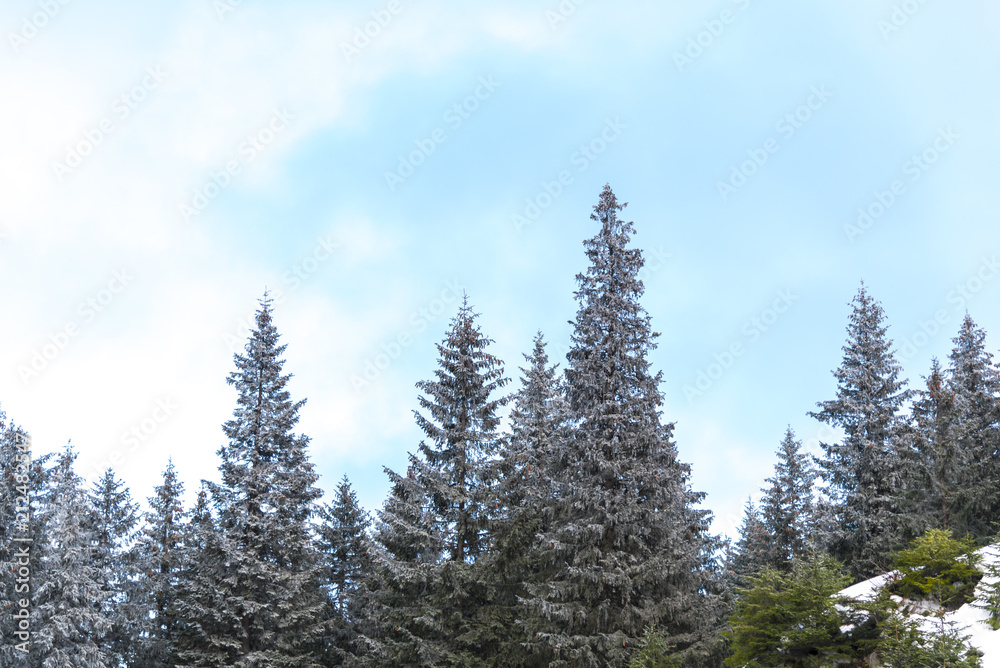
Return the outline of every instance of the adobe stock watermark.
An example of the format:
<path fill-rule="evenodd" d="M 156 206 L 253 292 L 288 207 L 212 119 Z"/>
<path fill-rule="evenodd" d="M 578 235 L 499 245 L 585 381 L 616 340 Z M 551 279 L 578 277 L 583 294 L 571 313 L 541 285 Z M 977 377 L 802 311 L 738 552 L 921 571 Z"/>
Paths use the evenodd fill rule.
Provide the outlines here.
<path fill-rule="evenodd" d="M 748 159 L 732 167 L 728 181 L 717 180 L 716 187 L 723 202 L 727 201 L 729 196 L 741 188 L 767 163 L 771 156 L 778 152 L 781 146 L 779 139 L 772 137 L 764 141 L 762 147 L 747 150 Z M 775 130 L 785 140 L 789 140 L 811 120 L 814 114 L 826 104 L 832 95 L 825 85 L 811 87 L 810 92 L 803 104 L 785 115 L 775 123 Z"/>
<path fill-rule="evenodd" d="M 14 577 L 14 593 L 19 597 L 15 606 L 11 606 L 12 615 L 16 625 L 12 635 L 21 642 L 14 644 L 15 650 L 28 654 L 31 635 L 31 548 L 33 541 L 31 537 L 31 495 L 30 478 L 31 456 L 31 439 L 29 435 L 19 432 L 14 435 L 15 454 L 14 491 L 14 507 L 12 547 L 16 547 L 11 556 L 11 572 Z"/>
<path fill-rule="evenodd" d="M 178 204 L 180 216 L 186 223 L 193 217 L 200 216 L 208 207 L 212 201 L 230 186 L 236 176 L 241 173 L 244 167 L 252 163 L 264 149 L 270 145 L 288 128 L 290 122 L 295 116 L 283 108 L 273 110 L 273 114 L 263 127 L 247 136 L 238 148 L 236 156 L 226 162 L 223 168 L 211 172 L 208 180 L 200 186 L 195 188 L 190 202 L 182 202 Z"/>
<path fill-rule="evenodd" d="M 213 8 L 219 21 L 221 22 L 226 20 L 228 14 L 235 12 L 237 8 L 243 4 L 243 0 L 213 0 Z"/>
<path fill-rule="evenodd" d="M 52 163 L 53 173 L 60 183 L 70 174 L 83 164 L 84 160 L 90 155 L 118 128 L 119 124 L 127 120 L 132 114 L 160 85 L 167 76 L 160 65 L 147 67 L 141 81 L 117 98 L 111 105 L 110 113 L 93 126 L 81 131 L 82 138 L 67 146 L 62 161 L 56 160 Z"/>
<path fill-rule="evenodd" d="M 898 4 L 894 4 L 892 11 L 887 19 L 880 19 L 877 25 L 879 30 L 882 35 L 884 42 L 888 42 L 891 36 L 907 25 L 912 18 L 927 4 L 929 0 L 905 0 Z"/>
<path fill-rule="evenodd" d="M 802 440 L 802 451 L 806 453 L 815 454 L 822 452 L 822 444 L 830 444 L 841 438 L 842 434 L 828 424 L 821 422 L 818 429 L 811 437 Z"/>
<path fill-rule="evenodd" d="M 688 39 L 685 49 L 678 51 L 674 51 L 673 58 L 678 71 L 682 73 L 686 67 L 690 66 L 699 58 L 723 35 L 729 25 L 733 25 L 739 14 L 728 8 L 720 11 L 718 15 L 703 22 L 704 29 Z M 752 0 L 731 0 L 743 12 L 750 7 Z"/>
<path fill-rule="evenodd" d="M 673 255 L 667 252 L 660 246 L 652 250 L 643 252 L 644 264 L 642 268 L 637 272 L 637 276 L 644 284 L 656 273 L 666 266 Z"/>
<path fill-rule="evenodd" d="M 438 146 L 448 140 L 448 133 L 442 126 L 431 131 L 427 137 L 414 140 L 415 148 L 405 155 L 400 153 L 396 170 L 383 172 L 389 190 L 393 192 L 413 174 L 437 150 Z M 442 120 L 454 131 L 458 130 L 465 121 L 479 108 L 481 103 L 490 98 L 500 85 L 491 75 L 487 77 L 480 76 L 476 86 L 469 95 L 451 106 L 443 113 Z"/>
<path fill-rule="evenodd" d="M 303 257 L 282 273 L 282 282 L 287 289 L 287 293 L 279 288 L 272 291 L 270 295 L 274 304 L 278 305 L 282 304 L 288 295 L 295 291 L 319 271 L 320 267 L 332 257 L 335 251 L 342 247 L 340 243 L 334 239 L 331 233 L 324 236 L 318 236 L 311 250 Z M 248 316 L 238 320 L 234 330 L 224 335 L 224 341 L 231 352 L 236 353 L 242 352 L 247 339 L 256 326 L 255 316 L 256 312 L 256 306 Z"/>
<path fill-rule="evenodd" d="M 377 381 L 384 371 L 390 367 L 414 341 L 414 336 L 424 332 L 430 324 L 449 311 L 446 306 L 460 301 L 466 289 L 456 279 L 445 282 L 445 287 L 437 298 L 412 313 L 408 322 L 408 326 L 394 338 L 380 345 L 381 352 L 363 361 L 361 372 L 352 375 L 350 381 L 357 394 Z"/>
<path fill-rule="evenodd" d="M 400 0 L 390 0 L 384 8 L 376 10 L 371 13 L 372 19 L 361 26 L 354 27 L 354 39 L 350 42 L 341 42 L 340 49 L 348 63 L 357 56 L 372 43 L 402 10 L 403 6 Z"/>
<path fill-rule="evenodd" d="M 67 347 L 71 341 L 81 333 L 83 327 L 92 322 L 111 305 L 118 295 L 130 285 L 134 279 L 128 268 L 112 271 L 112 277 L 105 287 L 92 296 L 80 302 L 76 311 L 78 318 L 71 319 L 59 330 L 49 335 L 48 342 L 31 351 L 30 358 L 27 364 L 20 364 L 16 369 L 25 387 L 33 379 L 38 377 Z"/>
<path fill-rule="evenodd" d="M 542 180 L 540 190 L 533 196 L 524 199 L 525 205 L 521 212 L 512 214 L 511 221 L 516 231 L 520 233 L 524 227 L 536 221 L 545 210 L 549 208 L 568 186 L 574 183 L 573 170 L 563 169 L 550 181 Z M 576 168 L 576 173 L 583 173 L 607 150 L 609 146 L 618 140 L 628 125 L 622 122 L 619 116 L 612 119 L 607 119 L 604 128 L 592 139 L 573 152 L 569 158 L 570 165 Z"/>
<path fill-rule="evenodd" d="M 848 223 L 843 226 L 843 230 L 849 242 L 852 243 L 875 225 L 907 190 L 907 184 L 900 178 L 891 182 L 886 190 L 875 190 L 871 202 L 857 209 L 858 216 L 855 223 Z M 902 169 L 903 175 L 909 177 L 909 183 L 915 183 L 946 153 L 952 148 L 960 136 L 949 127 L 939 129 L 933 143 L 921 152 L 914 155 L 903 164 Z"/>
<path fill-rule="evenodd" d="M 584 4 L 585 0 L 561 0 L 555 10 L 546 10 L 545 17 L 553 31 L 557 29 L 559 25 L 567 21 L 575 12 L 580 5 Z"/>
<path fill-rule="evenodd" d="M 126 456 L 134 453 L 151 439 L 162 426 L 170 420 L 179 407 L 170 397 L 155 399 L 155 406 L 147 415 L 121 434 L 119 441 L 123 448 L 113 450 L 108 454 L 107 459 L 99 464 L 93 464 L 91 472 L 87 480 L 92 483 L 100 478 L 108 468 L 119 467 L 126 461 Z"/>
<path fill-rule="evenodd" d="M 39 10 L 34 12 L 30 15 L 22 18 L 20 29 L 16 32 L 8 32 L 8 40 L 15 54 L 17 54 L 32 40 L 61 12 L 62 7 L 67 6 L 71 0 L 38 0 Z"/>
<path fill-rule="evenodd" d="M 740 329 L 741 336 L 722 351 L 714 354 L 713 361 L 699 371 L 693 384 L 685 384 L 682 389 L 690 405 L 695 399 L 704 395 L 746 352 L 747 345 L 757 341 L 777 323 L 781 315 L 787 312 L 799 297 L 787 289 L 777 291 L 775 298 L 769 306 L 743 323 Z"/>
<path fill-rule="evenodd" d="M 903 361 L 911 359 L 939 333 L 948 322 L 959 322 L 968 305 L 1000 271 L 1000 264 L 995 253 L 990 257 L 984 257 L 974 273 L 964 281 L 957 284 L 947 293 L 946 302 L 953 307 L 949 310 L 944 308 L 937 309 L 931 318 L 919 321 L 912 334 L 903 338 L 897 356 Z"/>

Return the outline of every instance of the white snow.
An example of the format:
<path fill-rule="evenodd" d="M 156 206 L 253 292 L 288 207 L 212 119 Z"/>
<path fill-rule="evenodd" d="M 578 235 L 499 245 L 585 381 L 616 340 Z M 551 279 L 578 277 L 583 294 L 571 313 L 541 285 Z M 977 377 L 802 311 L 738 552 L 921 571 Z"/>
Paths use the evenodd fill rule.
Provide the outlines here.
<path fill-rule="evenodd" d="M 969 644 L 983 652 L 982 665 L 986 668 L 1000 668 L 1000 631 L 994 631 L 986 622 L 990 616 L 985 610 L 975 607 L 974 603 L 980 603 L 982 585 L 996 582 L 997 578 L 987 574 L 981 581 L 976 591 L 976 601 L 963 605 L 960 609 L 944 614 L 944 624 L 952 623 L 954 628 L 969 636 Z M 859 601 L 872 600 L 877 593 L 897 572 L 893 571 L 856 584 L 841 591 L 840 594 Z M 1000 564 L 1000 543 L 988 546 L 977 551 L 983 558 L 982 567 Z M 929 631 L 939 628 L 942 622 L 940 618 L 934 616 L 926 617 L 914 614 L 913 618 L 919 621 L 922 627 Z"/>

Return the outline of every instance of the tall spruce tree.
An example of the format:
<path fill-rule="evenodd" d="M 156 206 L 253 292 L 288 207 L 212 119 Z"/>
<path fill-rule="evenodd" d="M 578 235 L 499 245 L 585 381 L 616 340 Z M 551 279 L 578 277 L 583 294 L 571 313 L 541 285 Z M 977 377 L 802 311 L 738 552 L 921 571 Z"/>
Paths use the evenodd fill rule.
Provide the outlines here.
<path fill-rule="evenodd" d="M 656 347 L 649 317 L 640 303 L 644 288 L 638 274 L 643 265 L 642 252 L 629 246 L 634 225 L 617 218 L 624 205 L 618 203 L 609 185 L 605 187 L 591 217 L 601 225 L 597 235 L 584 242 L 590 265 L 585 274 L 578 274 L 578 307 L 565 376 L 570 407 L 577 428 L 559 456 L 558 491 L 551 509 L 552 527 L 543 534 L 540 558 L 555 565 L 555 571 L 542 586 L 533 589 L 529 604 L 536 612 L 533 642 L 546 647 L 553 654 L 552 666 L 625 666 L 641 643 L 647 625 L 656 625 L 688 666 L 705 665 L 717 659 L 714 631 L 715 599 L 707 593 L 714 587 L 717 540 L 709 535 L 711 512 L 695 507 L 705 496 L 689 489 L 690 466 L 680 461 L 672 437 L 673 423 L 661 423 L 661 373 L 652 374 L 647 356 Z"/>
<path fill-rule="evenodd" d="M 129 664 L 135 664 L 134 650 L 139 640 L 139 628 L 144 621 L 137 586 L 137 571 L 136 554 L 132 549 L 139 517 L 137 504 L 132 501 L 130 492 L 112 469 L 108 468 L 100 478 L 95 481 L 90 491 L 92 501 L 88 522 L 93 542 L 93 562 L 106 593 L 103 612 L 114 625 L 102 641 L 110 654 L 122 657 Z"/>
<path fill-rule="evenodd" d="M 104 578 L 95 560 L 94 547 L 96 535 L 88 519 L 93 510 L 91 498 L 83 488 L 82 481 L 73 469 L 77 453 L 68 445 L 57 457 L 51 470 L 51 487 L 40 505 L 40 521 L 44 524 L 46 533 L 37 571 L 32 576 L 34 615 L 31 626 L 36 632 L 32 639 L 29 665 L 51 668 L 111 668 L 119 665 L 122 658 L 105 647 L 104 641 L 114 628 L 114 623 L 106 604 L 111 595 L 105 585 Z"/>
<path fill-rule="evenodd" d="M 845 431 L 845 436 L 840 443 L 820 443 L 825 455 L 817 461 L 836 512 L 837 527 L 832 531 L 830 552 L 842 560 L 855 578 L 862 579 L 890 570 L 892 552 L 901 545 L 901 513 L 899 493 L 901 479 L 899 450 L 906 436 L 906 425 L 899 412 L 911 395 L 900 375 L 901 368 L 894 356 L 884 323 L 884 312 L 879 302 L 870 296 L 863 283 L 853 301 L 843 360 L 839 368 L 833 372 L 838 384 L 836 399 L 818 403 L 821 410 L 809 413 L 814 418 Z"/>
<path fill-rule="evenodd" d="M 475 665 L 482 655 L 492 651 L 484 647 L 482 618 L 487 589 L 484 569 L 475 562 L 489 550 L 488 535 L 492 512 L 488 505 L 490 460 L 497 454 L 500 440 L 498 411 L 508 402 L 508 397 L 494 396 L 509 380 L 504 377 L 503 362 L 486 351 L 492 340 L 485 336 L 475 321 L 477 316 L 465 298 L 442 343 L 437 346 L 439 355 L 435 381 L 418 381 L 420 407 L 426 412 L 414 411 L 417 424 L 426 437 L 419 445 L 420 456 L 410 456 L 410 469 L 419 485 L 437 536 L 443 537 L 445 550 L 431 596 L 440 625 L 426 641 L 438 640 L 444 654 L 437 660 L 443 665 Z"/>
<path fill-rule="evenodd" d="M 547 665 L 551 658 L 545 646 L 529 644 L 534 628 L 529 611 L 521 603 L 531 589 L 540 586 L 552 574 L 552 565 L 539 558 L 538 541 L 551 527 L 550 517 L 542 511 L 550 510 L 557 489 L 551 473 L 571 431 L 571 418 L 557 371 L 557 365 L 550 365 L 543 336 L 540 331 L 535 337 L 532 353 L 524 356 L 529 365 L 521 368 L 521 387 L 513 398 L 513 409 L 510 416 L 511 433 L 504 441 L 500 456 L 494 463 L 496 468 L 493 504 L 499 511 L 493 522 L 493 551 L 487 569 L 491 579 L 492 624 L 496 625 L 499 650 L 491 664 L 498 666 Z"/>
<path fill-rule="evenodd" d="M 507 383 L 500 360 L 485 350 L 493 341 L 484 335 L 475 321 L 476 316 L 465 295 L 459 312 L 454 319 L 443 343 L 437 345 L 439 359 L 434 381 L 419 381 L 416 386 L 425 393 L 417 399 L 427 415 L 414 410 L 417 424 L 426 437 L 418 446 L 422 458 L 414 460 L 415 468 L 429 498 L 442 535 L 446 537 L 449 562 L 472 563 L 486 548 L 486 534 L 490 515 L 486 503 L 488 460 L 496 454 L 499 444 L 499 411 L 509 398 L 492 396 Z"/>
<path fill-rule="evenodd" d="M 182 566 L 186 515 L 182 501 L 184 488 L 171 459 L 164 470 L 161 484 L 154 488 L 154 495 L 148 498 L 149 510 L 143 515 L 144 523 L 135 545 L 134 554 L 138 568 L 137 601 L 143 612 L 141 623 L 137 624 L 140 635 L 135 647 L 136 660 L 132 665 L 148 668 L 171 668 L 180 662 L 177 652 L 180 621 L 177 608 L 177 594 Z"/>
<path fill-rule="evenodd" d="M 948 387 L 954 398 L 955 422 L 952 432 L 953 445 L 961 460 L 968 463 L 958 485 L 956 528 L 960 533 L 969 532 L 979 539 L 997 534 L 1000 511 L 1000 371 L 992 362 L 992 356 L 985 348 L 985 333 L 967 313 L 958 334 L 955 338 L 948 371 Z"/>
<path fill-rule="evenodd" d="M 774 471 L 774 476 L 766 480 L 771 486 L 762 489 L 761 515 L 765 531 L 769 538 L 769 564 L 780 570 L 790 571 L 793 561 L 806 556 L 810 549 L 810 541 L 815 538 L 815 527 L 813 493 L 813 484 L 817 474 L 809 456 L 801 451 L 801 442 L 796 439 L 790 425 L 777 452 L 778 459 Z"/>
<path fill-rule="evenodd" d="M 234 355 L 236 368 L 226 380 L 239 393 L 233 418 L 222 426 L 229 441 L 219 449 L 222 482 L 209 484 L 217 516 L 217 534 L 209 545 L 223 565 L 214 584 L 225 602 L 224 610 L 210 612 L 213 621 L 221 616 L 237 622 L 224 640 L 214 639 L 207 647 L 188 646 L 184 659 L 192 664 L 223 659 L 233 666 L 305 667 L 314 665 L 322 631 L 323 598 L 311 523 L 321 492 L 315 485 L 318 478 L 307 455 L 308 437 L 294 432 L 304 400 L 293 402 L 286 388 L 291 375 L 282 373 L 284 349 L 272 320 L 271 300 L 265 295 L 256 314 L 256 327 L 250 334 L 244 353 Z"/>

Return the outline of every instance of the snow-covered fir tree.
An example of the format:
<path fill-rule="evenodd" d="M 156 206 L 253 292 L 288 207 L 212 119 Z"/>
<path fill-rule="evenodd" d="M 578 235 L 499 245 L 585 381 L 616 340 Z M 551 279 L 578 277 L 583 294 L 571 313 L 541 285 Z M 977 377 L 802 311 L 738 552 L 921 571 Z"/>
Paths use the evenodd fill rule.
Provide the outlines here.
<path fill-rule="evenodd" d="M 954 398 L 955 422 L 952 432 L 953 447 L 957 451 L 956 458 L 966 464 L 958 482 L 958 494 L 955 523 L 959 535 L 968 531 L 979 538 L 996 535 L 1000 529 L 1000 428 L 1000 373 L 985 346 L 985 332 L 966 314 L 958 334 L 954 339 L 948 370 L 948 387 Z"/>
<path fill-rule="evenodd" d="M 820 410 L 809 415 L 845 432 L 843 440 L 836 443 L 820 443 L 825 455 L 818 460 L 821 475 L 828 484 L 826 488 L 836 513 L 836 526 L 832 532 L 830 550 L 834 557 L 842 560 L 855 578 L 862 579 L 889 570 L 893 551 L 901 545 L 900 489 L 901 471 L 899 451 L 906 437 L 906 426 L 900 412 L 910 395 L 900 374 L 901 368 L 894 355 L 884 322 L 884 312 L 878 301 L 871 297 L 863 283 L 853 302 L 842 364 L 833 373 L 837 381 L 837 395 L 835 399 L 818 403 Z"/>
<path fill-rule="evenodd" d="M 284 349 L 272 320 L 271 300 L 265 295 L 256 314 L 256 328 L 251 332 L 243 354 L 234 355 L 236 368 L 226 380 L 239 394 L 233 416 L 222 428 L 229 441 L 219 448 L 221 484 L 210 484 L 215 511 L 217 536 L 209 542 L 211 555 L 223 563 L 213 571 L 220 576 L 214 583 L 226 604 L 224 610 L 198 611 L 214 618 L 224 616 L 237 622 L 227 638 L 213 640 L 200 657 L 198 646 L 186 647 L 185 660 L 195 665 L 218 656 L 223 643 L 228 643 L 225 658 L 232 666 L 312 667 L 322 632 L 323 597 L 311 523 L 321 492 L 315 485 L 318 478 L 308 457 L 308 437 L 294 432 L 304 400 L 292 402 L 287 386 L 291 374 L 282 374 Z M 198 618 L 185 620 L 186 625 L 200 623 Z"/>
<path fill-rule="evenodd" d="M 640 644 L 647 626 L 655 623 L 688 666 L 705 665 L 717 658 L 713 634 L 716 598 L 710 594 L 716 580 L 714 553 L 720 544 L 709 533 L 711 513 L 696 506 L 705 496 L 689 489 L 690 466 L 680 461 L 672 438 L 673 424 L 661 422 L 661 373 L 652 374 L 647 355 L 656 347 L 650 319 L 640 303 L 644 288 L 638 274 L 643 265 L 642 252 L 629 246 L 634 225 L 617 217 L 622 208 L 609 185 L 605 187 L 591 217 L 601 226 L 596 235 L 584 243 L 590 264 L 585 274 L 578 275 L 578 309 L 565 373 L 569 404 L 577 427 L 557 458 L 559 489 L 551 508 L 552 527 L 544 533 L 541 558 L 556 566 L 547 582 L 533 591 L 529 605 L 535 612 L 532 642 L 549 647 L 553 666 L 624 666 Z"/>
<path fill-rule="evenodd" d="M 122 657 L 127 663 L 134 664 L 132 652 L 138 641 L 139 627 L 144 620 L 138 599 L 136 554 L 132 548 L 139 516 L 138 505 L 132 501 L 130 492 L 112 469 L 108 468 L 99 479 L 95 481 L 90 491 L 92 500 L 88 523 L 93 542 L 93 562 L 107 595 L 103 603 L 105 615 L 113 621 L 113 627 L 105 637 L 104 642 L 109 653 Z"/>
<path fill-rule="evenodd" d="M 96 537 L 89 519 L 93 511 L 92 502 L 74 468 L 77 453 L 69 445 L 57 456 L 51 470 L 51 486 L 40 504 L 39 520 L 45 525 L 45 540 L 40 550 L 38 568 L 33 574 L 33 611 L 32 628 L 37 632 L 31 642 L 28 665 L 46 668 L 113 668 L 119 665 L 121 658 L 106 647 L 105 641 L 116 625 L 105 604 L 112 595 L 105 585 L 105 578 L 95 561 L 94 548 Z"/>
<path fill-rule="evenodd" d="M 154 488 L 154 495 L 148 498 L 149 510 L 143 515 L 143 524 L 134 549 L 138 575 L 137 584 L 137 603 L 143 612 L 141 623 L 137 625 L 140 633 L 134 649 L 136 660 L 134 665 L 149 668 L 171 668 L 180 662 L 176 654 L 180 621 L 177 608 L 177 593 L 182 565 L 186 515 L 182 501 L 184 489 L 172 461 L 168 461 L 160 485 Z"/>
<path fill-rule="evenodd" d="M 372 575 L 371 544 L 368 532 L 372 522 L 368 513 L 361 507 L 346 474 L 336 488 L 331 503 L 322 507 L 317 543 L 329 607 L 325 614 L 328 618 L 325 647 L 329 662 L 339 665 L 351 661 L 356 653 L 364 650 L 356 642 L 367 602 L 366 584 Z"/>
<path fill-rule="evenodd" d="M 762 489 L 764 495 L 761 501 L 760 512 L 765 531 L 769 538 L 770 551 L 768 562 L 777 569 L 790 571 L 793 560 L 805 557 L 810 548 L 810 541 L 815 539 L 815 527 L 813 495 L 813 484 L 817 475 L 811 457 L 801 451 L 801 442 L 796 438 L 790 425 L 777 451 L 778 460 L 775 465 L 773 477 L 766 479 L 770 485 Z"/>

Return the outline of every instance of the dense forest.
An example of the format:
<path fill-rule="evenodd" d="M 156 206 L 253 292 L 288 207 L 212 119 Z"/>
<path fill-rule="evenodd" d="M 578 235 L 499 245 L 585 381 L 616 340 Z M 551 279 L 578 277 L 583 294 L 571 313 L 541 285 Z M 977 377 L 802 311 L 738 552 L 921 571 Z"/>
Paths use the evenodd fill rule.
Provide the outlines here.
<path fill-rule="evenodd" d="M 414 417 L 423 434 L 404 471 L 385 470 L 392 490 L 374 515 L 361 508 L 346 476 L 323 504 L 307 436 L 296 430 L 304 399 L 291 397 L 272 301 L 262 298 L 254 327 L 227 380 L 237 395 L 232 417 L 223 426 L 218 482 L 203 481 L 187 508 L 184 485 L 171 463 L 143 508 L 111 469 L 89 490 L 74 471 L 74 449 L 34 457 L 27 432 L 1 414 L 0 546 L 8 574 L 0 584 L 0 666 L 76 667 L 551 666 L 675 667 L 859 665 L 874 653 L 893 666 L 976 666 L 979 660 L 953 628 L 924 642 L 884 597 L 854 606 L 832 597 L 846 586 L 899 567 L 916 593 L 933 572 L 954 592 L 977 576 L 956 566 L 971 550 L 995 542 L 1000 506 L 1000 370 L 986 349 L 984 331 L 966 314 L 947 362 L 934 362 L 920 386 L 911 390 L 894 355 L 882 307 L 863 284 L 854 298 L 834 397 L 819 400 L 813 417 L 844 434 L 813 458 L 790 429 L 775 435 L 776 463 L 758 504 L 749 502 L 737 542 L 713 534 L 704 494 L 694 490 L 663 409 L 662 374 L 647 360 L 658 338 L 643 304 L 642 253 L 631 245 L 633 224 L 620 218 L 624 205 L 606 185 L 591 217 L 597 232 L 583 243 L 589 267 L 577 277 L 577 310 L 565 362 L 552 361 L 539 332 L 513 386 L 467 296 L 438 346 L 435 377 L 418 381 Z"/>

